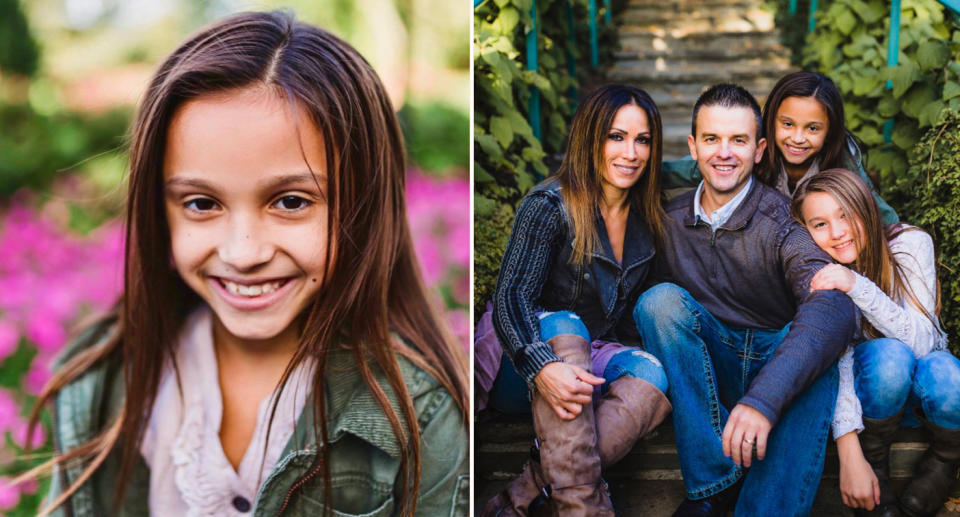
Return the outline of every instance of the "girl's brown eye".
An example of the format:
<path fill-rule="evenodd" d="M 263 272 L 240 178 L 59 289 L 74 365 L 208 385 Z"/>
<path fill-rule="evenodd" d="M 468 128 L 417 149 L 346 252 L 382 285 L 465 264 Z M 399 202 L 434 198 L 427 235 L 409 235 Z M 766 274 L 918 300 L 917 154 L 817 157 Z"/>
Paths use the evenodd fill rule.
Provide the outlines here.
<path fill-rule="evenodd" d="M 311 201 L 299 196 L 292 195 L 288 195 L 280 198 L 276 201 L 275 205 L 284 210 L 290 211 L 294 211 L 303 209 L 310 205 Z"/>
<path fill-rule="evenodd" d="M 202 212 L 208 211 L 212 210 L 216 208 L 216 202 L 210 199 L 206 198 L 197 198 L 188 201 L 184 203 L 184 207 L 191 210 Z"/>

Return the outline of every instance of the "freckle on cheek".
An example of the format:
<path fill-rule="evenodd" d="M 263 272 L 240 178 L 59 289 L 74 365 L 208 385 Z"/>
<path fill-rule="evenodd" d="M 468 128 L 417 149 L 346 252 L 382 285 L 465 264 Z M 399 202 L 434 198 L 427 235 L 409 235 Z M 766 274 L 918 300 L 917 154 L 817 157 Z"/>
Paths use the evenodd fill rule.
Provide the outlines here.
<path fill-rule="evenodd" d="M 317 281 L 317 279 L 316 278 L 312 278 L 312 282 L 316 283 Z"/>

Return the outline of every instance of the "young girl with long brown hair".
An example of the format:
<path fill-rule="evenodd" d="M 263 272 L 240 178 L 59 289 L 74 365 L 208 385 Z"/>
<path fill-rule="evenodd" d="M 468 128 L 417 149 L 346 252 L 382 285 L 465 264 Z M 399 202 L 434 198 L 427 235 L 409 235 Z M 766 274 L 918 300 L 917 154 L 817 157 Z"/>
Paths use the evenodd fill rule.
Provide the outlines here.
<path fill-rule="evenodd" d="M 218 22 L 192 37 L 165 60 L 150 83 L 135 120 L 131 137 L 124 292 L 113 313 L 84 333 L 67 351 L 56 375 L 40 397 L 41 404 L 52 401 L 56 455 L 52 494 L 46 507 L 75 515 L 282 515 L 465 515 L 468 481 L 466 360 L 432 309 L 415 259 L 404 203 L 404 145 L 391 102 L 374 71 L 354 49 L 331 34 L 276 12 L 239 14 Z"/>
<path fill-rule="evenodd" d="M 811 289 L 837 289 L 847 294 L 863 313 L 862 329 L 867 340 L 850 348 L 840 361 L 840 387 L 833 425 L 841 467 L 840 487 L 844 503 L 867 515 L 933 515 L 941 506 L 955 484 L 960 457 L 960 361 L 947 350 L 947 338 L 938 321 L 939 295 L 933 241 L 927 233 L 906 224 L 885 225 L 869 188 L 856 174 L 844 169 L 828 169 L 815 174 L 799 184 L 792 203 L 792 214 L 809 230 L 815 242 L 839 263 L 826 266 L 812 278 Z M 889 486 L 889 448 L 898 427 L 922 424 L 931 434 L 931 445 L 916 467 L 915 476 L 900 495 L 899 502 Z"/>

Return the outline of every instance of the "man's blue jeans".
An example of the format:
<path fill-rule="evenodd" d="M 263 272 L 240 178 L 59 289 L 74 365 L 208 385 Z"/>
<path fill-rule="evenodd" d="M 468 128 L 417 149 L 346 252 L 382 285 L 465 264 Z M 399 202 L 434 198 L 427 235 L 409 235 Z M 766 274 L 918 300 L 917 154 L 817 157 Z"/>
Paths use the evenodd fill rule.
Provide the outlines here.
<path fill-rule="evenodd" d="M 690 499 L 702 499 L 728 488 L 748 472 L 735 511 L 736 516 L 808 515 L 820 481 L 830 426 L 837 394 L 838 375 L 835 365 L 796 398 L 782 415 L 769 436 L 765 460 L 755 461 L 747 471 L 723 455 L 721 437 L 730 410 L 745 393 L 754 377 L 770 359 L 787 334 L 790 326 L 776 330 L 730 328 L 713 316 L 685 290 L 673 284 L 658 284 L 642 295 L 633 312 L 646 350 L 661 360 L 670 386 L 668 395 L 673 406 L 673 422 L 683 478 Z"/>
<path fill-rule="evenodd" d="M 960 360 L 946 351 L 934 351 L 917 360 L 908 346 L 899 340 L 888 338 L 867 340 L 854 348 L 854 384 L 865 417 L 876 419 L 888 418 L 906 408 L 903 426 L 912 427 L 919 424 L 912 415 L 912 408 L 919 406 L 926 418 L 938 426 L 949 429 L 960 429 Z"/>

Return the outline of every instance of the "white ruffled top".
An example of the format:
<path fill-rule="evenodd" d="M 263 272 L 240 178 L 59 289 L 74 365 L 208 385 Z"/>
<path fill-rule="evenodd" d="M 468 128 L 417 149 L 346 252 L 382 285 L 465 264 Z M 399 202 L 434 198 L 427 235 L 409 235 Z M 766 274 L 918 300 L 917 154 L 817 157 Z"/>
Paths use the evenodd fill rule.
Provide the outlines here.
<path fill-rule="evenodd" d="M 253 514 L 258 489 L 279 459 L 295 428 L 296 422 L 306 403 L 313 370 L 313 362 L 299 365 L 292 374 L 285 389 L 281 391 L 268 442 L 266 434 L 275 392 L 263 400 L 250 402 L 258 405 L 257 423 L 250 443 L 237 469 L 233 469 L 222 448 L 219 437 L 223 408 L 213 341 L 212 314 L 205 306 L 191 315 L 182 331 L 176 357 L 180 378 L 179 386 L 172 365 L 169 361 L 165 366 L 140 451 L 150 470 L 149 510 L 151 515 L 216 516 L 248 516 Z"/>
<path fill-rule="evenodd" d="M 947 337 L 938 322 L 934 323 L 908 300 L 893 300 L 869 279 L 855 273 L 855 283 L 848 295 L 858 307 L 866 319 L 884 336 L 900 340 L 912 350 L 917 359 L 933 351 L 946 349 Z M 927 233 L 905 225 L 907 229 L 889 242 L 890 249 L 902 268 L 906 282 L 923 308 L 931 314 L 935 312 L 937 279 L 933 241 Z M 849 347 L 838 363 L 839 373 L 839 389 L 832 427 L 835 439 L 853 431 L 863 431 L 862 408 L 855 392 L 853 366 L 853 347 Z"/>

